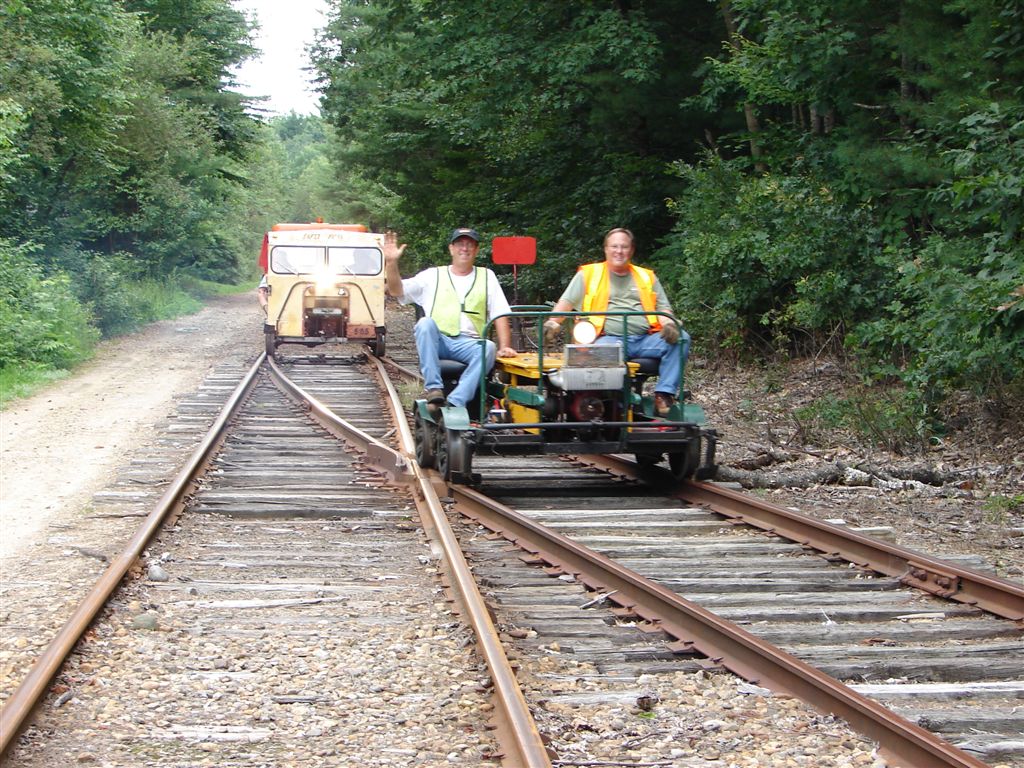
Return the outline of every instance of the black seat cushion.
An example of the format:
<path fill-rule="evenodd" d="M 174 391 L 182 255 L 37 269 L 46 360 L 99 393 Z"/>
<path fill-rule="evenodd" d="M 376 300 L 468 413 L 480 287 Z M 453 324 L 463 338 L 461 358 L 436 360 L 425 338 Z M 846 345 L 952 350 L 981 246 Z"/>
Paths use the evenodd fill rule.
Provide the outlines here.
<path fill-rule="evenodd" d="M 629 362 L 638 363 L 639 365 L 639 373 L 642 375 L 655 375 L 659 372 L 660 358 L 640 357 L 642 358 L 631 358 Z"/>
<path fill-rule="evenodd" d="M 443 380 L 457 380 L 466 369 L 466 364 L 455 360 L 445 359 L 439 360 L 440 366 L 441 376 Z"/>

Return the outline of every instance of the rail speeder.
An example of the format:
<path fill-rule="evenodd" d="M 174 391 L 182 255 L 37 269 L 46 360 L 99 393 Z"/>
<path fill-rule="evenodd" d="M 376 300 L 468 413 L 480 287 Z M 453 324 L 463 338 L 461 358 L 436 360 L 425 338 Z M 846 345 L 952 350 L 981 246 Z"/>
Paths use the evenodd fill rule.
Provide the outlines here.
<path fill-rule="evenodd" d="M 386 326 L 384 317 L 385 289 L 382 248 L 383 234 L 368 232 L 366 225 L 327 223 L 278 223 L 265 235 L 260 260 L 268 290 L 267 318 L 264 326 L 266 353 L 272 357 L 280 343 L 290 343 L 311 346 L 334 342 L 363 341 L 378 358 L 385 354 Z"/>
<path fill-rule="evenodd" d="M 674 479 L 706 479 L 715 476 L 716 431 L 707 427 L 704 411 L 698 404 L 688 401 L 681 369 L 679 397 L 666 415 L 658 415 L 648 383 L 657 375 L 659 359 L 633 357 L 623 345 L 593 344 L 598 334 L 591 318 L 600 314 L 610 324 L 650 312 L 551 312 L 549 307 L 514 307 L 509 317 L 514 329 L 534 329 L 533 333 L 514 332 L 520 350 L 514 357 L 498 358 L 493 371 L 482 373 L 476 399 L 465 407 L 437 406 L 418 399 L 414 404 L 414 428 L 416 459 L 424 468 L 435 468 L 449 481 L 468 484 L 482 479 L 471 470 L 474 455 L 595 454 L 633 454 L 639 464 L 650 465 L 665 461 Z M 543 322 L 549 317 L 566 318 L 573 338 L 561 348 L 545 348 Z M 456 361 L 440 361 L 446 391 L 453 387 L 464 366 Z M 495 263 L 528 263 L 523 261 L 502 262 L 497 238 L 493 250 Z M 678 322 L 666 312 L 661 322 Z M 494 318 L 485 328 L 484 338 L 493 326 Z"/>

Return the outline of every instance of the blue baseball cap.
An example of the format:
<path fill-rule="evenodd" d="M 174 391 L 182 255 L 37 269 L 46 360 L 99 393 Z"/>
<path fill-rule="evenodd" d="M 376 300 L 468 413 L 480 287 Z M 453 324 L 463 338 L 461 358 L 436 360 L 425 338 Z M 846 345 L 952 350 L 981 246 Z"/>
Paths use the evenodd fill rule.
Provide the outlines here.
<path fill-rule="evenodd" d="M 467 237 L 479 244 L 480 240 L 480 237 L 476 230 L 471 228 L 462 227 L 454 229 L 449 239 L 449 244 L 454 243 L 459 237 Z"/>

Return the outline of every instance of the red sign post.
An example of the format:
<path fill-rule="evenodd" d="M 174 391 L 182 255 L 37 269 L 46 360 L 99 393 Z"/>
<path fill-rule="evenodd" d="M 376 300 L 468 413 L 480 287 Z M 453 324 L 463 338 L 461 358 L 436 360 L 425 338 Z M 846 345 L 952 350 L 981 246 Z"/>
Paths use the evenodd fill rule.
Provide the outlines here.
<path fill-rule="evenodd" d="M 518 303 L 517 276 L 517 265 L 533 265 L 536 260 L 536 238 L 525 236 L 509 236 L 507 237 L 495 237 L 492 241 L 492 260 L 494 264 L 513 266 L 514 291 L 513 304 Z"/>

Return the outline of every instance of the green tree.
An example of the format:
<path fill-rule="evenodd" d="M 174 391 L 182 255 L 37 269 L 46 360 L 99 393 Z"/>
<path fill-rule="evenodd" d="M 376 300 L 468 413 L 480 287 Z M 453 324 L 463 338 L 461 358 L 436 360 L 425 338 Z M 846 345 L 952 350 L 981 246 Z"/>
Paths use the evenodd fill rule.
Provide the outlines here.
<path fill-rule="evenodd" d="M 840 350 L 846 332 L 876 304 L 883 275 L 871 256 L 878 244 L 871 239 L 870 219 L 864 210 L 853 208 L 837 199 L 822 179 L 807 171 L 798 175 L 767 174 L 752 176 L 744 172 L 745 162 L 711 155 L 698 165 L 678 164 L 677 171 L 686 183 L 687 193 L 671 205 L 678 218 L 674 229 L 654 256 L 663 283 L 676 296 L 676 309 L 692 334 L 700 338 L 705 349 L 715 344 L 761 352 L 768 350 L 813 354 L 830 345 L 833 352 Z"/>
<path fill-rule="evenodd" d="M 17 184 L 8 185 L 8 194 L 0 211 L 0 227 L 9 236 L 24 239 L 74 241 L 103 231 L 105 220 L 95 196 L 100 183 L 118 170 L 116 161 L 117 135 L 124 122 L 128 97 L 123 41 L 133 35 L 132 21 L 110 0 L 40 0 L 31 4 L 5 3 L 0 9 L 4 34 L 0 36 L 0 64 L 6 74 L 0 82 L 0 98 L 17 107 L 24 118 L 24 127 L 15 135 L 13 151 L 20 156 Z"/>
<path fill-rule="evenodd" d="M 0 68 L 5 73 L 0 83 L 0 226 L 16 252 L 40 267 L 43 280 L 66 281 L 103 332 L 120 331 L 154 315 L 134 283 L 165 284 L 169 293 L 182 275 L 235 278 L 244 250 L 223 224 L 246 199 L 247 163 L 258 129 L 257 121 L 245 113 L 245 98 L 231 90 L 230 68 L 251 52 L 249 22 L 225 0 L 207 0 L 201 3 L 127 3 L 120 0 L 35 0 L 31 3 L 10 1 L 0 4 Z"/>
<path fill-rule="evenodd" d="M 599 250 L 603 230 L 626 223 L 638 232 L 645 250 L 670 225 L 663 200 L 678 184 L 664 169 L 667 159 L 693 155 L 711 118 L 680 103 L 696 87 L 695 68 L 720 40 L 701 36 L 713 23 L 713 9 L 695 1 L 685 5 L 689 23 L 679 25 L 680 2 L 572 2 L 541 4 L 525 2 L 338 2 L 317 55 L 327 119 L 339 130 L 338 175 L 372 181 L 377 191 L 398 204 L 388 223 L 408 233 L 413 253 L 427 260 L 441 254 L 443 229 L 468 220 L 488 234 L 533 234 L 539 241 L 541 263 L 524 277 L 535 293 L 550 294 L 552 284 L 564 280 L 568 269 Z"/>
<path fill-rule="evenodd" d="M 23 117 L 21 130 L 7 134 L 12 155 L 18 157 L 18 184 L 9 184 L 0 208 L 0 223 L 9 235 L 44 245 L 38 256 L 50 269 L 64 268 L 77 274 L 88 272 L 96 255 L 131 251 L 136 259 L 128 274 L 168 275 L 178 268 L 193 269 L 202 274 L 230 276 L 238 255 L 227 250 L 217 224 L 245 179 L 244 162 L 256 122 L 244 113 L 245 98 L 229 90 L 229 68 L 251 53 L 248 22 L 224 0 L 208 0 L 202 3 L 127 3 L 128 12 L 114 0 L 42 0 L 30 4 L 6 3 L 0 10 L 6 34 L 0 37 L 0 59 L 8 75 L 0 85 L 0 98 Z"/>
<path fill-rule="evenodd" d="M 740 287 L 705 285 L 712 310 L 730 328 L 751 329 L 753 319 L 767 320 L 786 338 L 796 338 L 785 328 L 786 312 L 762 310 L 797 294 L 765 282 L 765 258 L 749 258 L 782 247 L 801 274 L 788 282 L 798 290 L 833 283 L 846 293 L 843 313 L 814 291 L 816 303 L 851 335 L 847 342 L 875 374 L 902 378 L 932 406 L 956 386 L 1005 394 L 1021 382 L 1018 301 L 1021 273 L 1021 111 L 1024 10 L 1013 0 L 963 0 L 941 4 L 912 0 L 894 6 L 859 0 L 825 4 L 811 0 L 732 0 L 737 35 L 709 65 L 698 102 L 709 109 L 731 108 L 737 113 L 754 103 L 758 120 L 757 173 L 744 180 L 721 172 L 720 158 L 680 167 L 690 186 L 677 208 L 680 217 L 668 246 L 685 255 L 678 273 L 708 277 L 715 265 L 728 265 L 726 279 Z M 830 219 L 843 240 L 830 246 L 814 226 L 816 215 L 831 218 L 812 205 L 804 216 L 781 218 L 757 203 L 765 198 L 750 191 L 789 185 L 802 178 L 806 191 L 825 190 L 845 221 Z M 815 241 L 830 269 L 799 253 Z M 742 156 L 742 133 L 720 150 Z M 690 196 L 718 202 L 717 211 L 690 200 Z M 739 238 L 720 222 L 738 222 Z M 748 216 L 758 211 L 763 223 L 751 225 Z"/>
<path fill-rule="evenodd" d="M 0 205 L 8 193 L 7 189 L 15 180 L 14 170 L 20 162 L 25 159 L 24 154 L 19 153 L 15 139 L 20 131 L 25 128 L 24 112 L 18 104 L 9 100 L 0 100 Z"/>
<path fill-rule="evenodd" d="M 166 34 L 179 43 L 189 67 L 177 70 L 174 80 L 167 83 L 168 90 L 206 113 L 210 120 L 208 127 L 215 142 L 229 156 L 239 161 L 245 158 L 248 146 L 255 136 L 255 122 L 246 114 L 246 108 L 252 106 L 250 100 L 231 88 L 237 85 L 232 74 L 234 67 L 256 54 L 251 38 L 255 24 L 227 0 L 125 0 L 125 9 L 139 14 L 148 33 L 152 35 Z"/>

